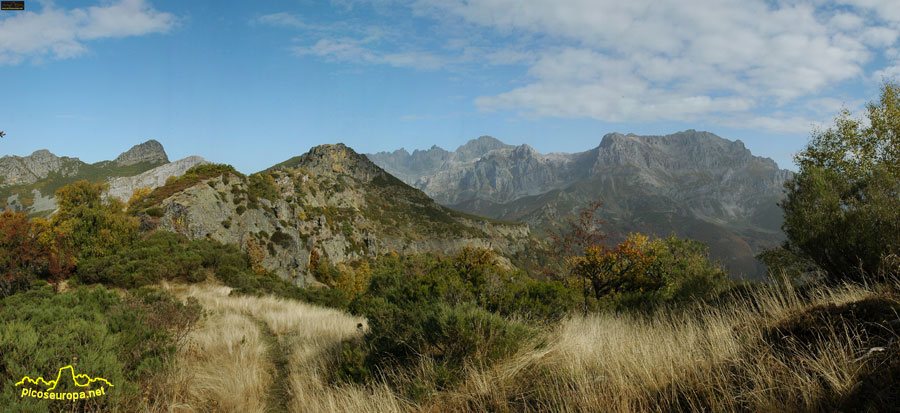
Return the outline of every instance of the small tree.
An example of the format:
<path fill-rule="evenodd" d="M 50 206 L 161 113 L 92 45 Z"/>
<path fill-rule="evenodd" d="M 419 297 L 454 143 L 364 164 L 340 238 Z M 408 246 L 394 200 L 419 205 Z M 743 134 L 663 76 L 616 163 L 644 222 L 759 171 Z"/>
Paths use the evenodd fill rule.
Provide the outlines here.
<path fill-rule="evenodd" d="M 126 204 L 126 207 L 128 207 L 139 202 L 151 194 L 152 190 L 148 187 L 141 187 L 133 190 L 133 192 Z"/>
<path fill-rule="evenodd" d="M 497 266 L 497 261 L 492 250 L 484 248 L 474 248 L 466 246 L 453 256 L 453 265 L 462 277 L 472 285 L 476 289 L 481 289 L 488 280 L 491 273 Z"/>
<path fill-rule="evenodd" d="M 123 203 L 115 198 L 103 199 L 103 194 L 109 186 L 103 183 L 91 183 L 85 179 L 56 190 L 56 198 L 59 208 L 51 220 L 53 227 L 64 233 L 77 251 L 76 255 L 81 258 L 99 257 L 112 253 L 122 246 L 130 244 L 137 236 L 139 221 L 125 213 Z"/>
<path fill-rule="evenodd" d="M 639 234 L 631 234 L 627 239 L 614 248 L 610 248 L 600 245 L 590 245 L 585 248 L 585 255 L 578 257 L 572 257 L 573 273 L 590 282 L 595 296 L 598 301 L 607 294 L 621 290 L 629 291 L 658 289 L 665 284 L 659 271 L 652 271 L 651 267 L 655 264 L 656 258 L 654 244 L 650 242 L 649 237 Z"/>
<path fill-rule="evenodd" d="M 900 172 L 900 84 L 887 83 L 882 86 L 880 100 L 871 102 L 867 106 L 866 119 L 854 118 L 846 109 L 836 118 L 834 126 L 824 131 L 816 131 L 807 147 L 795 157 L 800 171 L 785 184 L 787 197 L 781 205 L 785 216 L 783 228 L 788 238 L 783 248 L 800 259 L 813 262 L 820 268 L 829 282 L 858 281 L 882 272 L 882 260 L 888 255 L 900 253 Z"/>
<path fill-rule="evenodd" d="M 591 278 L 583 276 L 588 272 L 578 272 L 577 267 L 589 251 L 596 255 L 602 255 L 606 248 L 605 241 L 613 235 L 602 229 L 609 224 L 600 218 L 597 213 L 603 201 L 591 201 L 588 206 L 582 209 L 577 218 L 568 217 L 563 227 L 557 232 L 547 230 L 556 256 L 560 258 L 572 273 L 570 277 L 560 277 L 564 279 L 580 278 L 582 282 L 582 292 L 584 300 L 584 312 L 588 312 L 588 302 Z"/>
<path fill-rule="evenodd" d="M 254 236 L 249 236 L 245 242 L 245 249 L 249 260 L 250 266 L 253 272 L 260 275 L 265 273 L 268 270 L 262 265 L 267 255 L 266 251 L 261 242 Z"/>
<path fill-rule="evenodd" d="M 725 271 L 716 263 L 710 262 L 707 245 L 695 240 L 679 238 L 673 234 L 668 237 L 655 239 L 639 234 L 631 234 L 623 242 L 611 248 L 589 246 L 584 256 L 573 258 L 573 272 L 590 282 L 596 299 L 617 308 L 632 309 L 651 309 L 661 304 L 686 302 L 713 297 L 731 284 Z"/>

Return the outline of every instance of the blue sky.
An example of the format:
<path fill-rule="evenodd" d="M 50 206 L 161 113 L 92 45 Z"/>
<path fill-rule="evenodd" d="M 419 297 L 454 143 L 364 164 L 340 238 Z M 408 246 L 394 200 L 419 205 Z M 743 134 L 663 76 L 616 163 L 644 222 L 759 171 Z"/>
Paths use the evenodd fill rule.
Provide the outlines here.
<path fill-rule="evenodd" d="M 107 159 L 151 137 L 163 143 L 172 160 L 195 154 L 251 173 L 303 152 L 317 144 L 343 142 L 361 152 L 424 149 L 437 145 L 451 150 L 477 136 L 491 135 L 511 144 L 527 143 L 542 152 L 581 151 L 597 146 L 605 133 L 665 134 L 687 129 L 707 130 L 732 140 L 740 139 L 756 154 L 769 157 L 791 169 L 791 154 L 802 148 L 814 126 L 827 126 L 842 106 L 859 114 L 866 101 L 876 97 L 882 80 L 900 77 L 900 9 L 893 0 L 671 0 L 372 0 L 302 0 L 271 2 L 121 0 L 92 2 L 26 0 L 26 11 L 0 11 L 0 128 L 9 135 L 0 142 L 0 154 L 25 155 L 42 148 L 91 162 Z"/>

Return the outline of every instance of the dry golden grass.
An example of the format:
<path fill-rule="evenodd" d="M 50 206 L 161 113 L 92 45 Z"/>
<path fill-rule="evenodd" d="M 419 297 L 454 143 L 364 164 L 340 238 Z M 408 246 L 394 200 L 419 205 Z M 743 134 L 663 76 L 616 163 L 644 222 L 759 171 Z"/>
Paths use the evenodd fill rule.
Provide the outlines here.
<path fill-rule="evenodd" d="M 802 300 L 787 286 L 779 290 L 757 293 L 754 300 L 741 301 L 729 307 L 691 311 L 674 315 L 660 314 L 647 318 L 618 314 L 575 316 L 565 320 L 549 333 L 550 344 L 542 348 L 534 348 L 489 370 L 471 371 L 468 380 L 456 391 L 439 401 L 446 410 L 477 411 L 486 408 L 501 411 L 613 411 L 618 412 L 699 410 L 714 411 L 816 411 L 828 387 L 832 393 L 847 391 L 854 382 L 860 367 L 860 343 L 852 328 L 832 332 L 818 346 L 786 355 L 774 354 L 762 339 L 765 329 L 775 322 L 816 304 L 842 304 L 862 299 L 876 292 L 867 288 L 850 286 L 816 291 L 810 299 Z"/>
<path fill-rule="evenodd" d="M 391 387 L 397 377 L 389 377 L 369 386 L 329 383 L 330 372 L 337 366 L 340 342 L 363 334 L 364 321 L 338 311 L 270 297 L 229 297 L 227 287 L 203 286 L 167 287 L 179 297 L 195 296 L 212 314 L 194 336 L 195 347 L 179 352 L 180 363 L 171 376 L 172 388 L 164 410 L 208 410 L 213 399 L 226 411 L 259 411 L 265 407 L 265 391 L 273 374 L 259 335 L 260 321 L 276 334 L 288 361 L 289 398 L 284 405 L 291 411 L 351 412 L 448 411 L 599 411 L 622 412 L 703 410 L 710 411 L 820 411 L 823 398 L 851 391 L 864 362 L 857 359 L 866 351 L 854 326 L 831 329 L 815 346 L 775 350 L 764 338 L 773 325 L 814 305 L 851 303 L 877 294 L 876 288 L 852 286 L 822 289 L 802 298 L 788 286 L 764 290 L 732 304 L 648 317 L 613 314 L 573 316 L 549 328 L 539 342 L 527 344 L 518 354 L 489 368 L 470 368 L 465 379 L 455 389 L 436 393 L 417 405 L 407 401 Z M 400 374 L 425 376 L 430 363 L 425 359 L 418 368 Z M 224 371 L 235 373 L 225 380 L 212 377 Z"/>
<path fill-rule="evenodd" d="M 177 353 L 175 366 L 166 377 L 164 395 L 153 410 L 164 411 L 200 411 L 213 410 L 251 412 L 265 411 L 267 395 L 272 388 L 275 373 L 257 321 L 262 322 L 280 343 L 277 351 L 286 351 L 289 398 L 286 404 L 291 411 L 404 411 L 405 405 L 385 386 L 372 389 L 360 386 L 329 386 L 324 380 L 342 341 L 361 335 L 365 330 L 365 320 L 341 312 L 296 301 L 270 297 L 230 296 L 231 288 L 212 284 L 177 285 L 163 284 L 164 288 L 180 299 L 195 298 L 208 313 L 199 329 L 190 335 L 192 345 Z"/>

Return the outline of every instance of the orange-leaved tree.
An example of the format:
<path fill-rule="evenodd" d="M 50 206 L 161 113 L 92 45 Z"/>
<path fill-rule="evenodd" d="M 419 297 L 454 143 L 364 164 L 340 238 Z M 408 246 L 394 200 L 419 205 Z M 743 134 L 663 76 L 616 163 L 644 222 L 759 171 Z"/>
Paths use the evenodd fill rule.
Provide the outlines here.
<path fill-rule="evenodd" d="M 40 277 L 55 283 L 70 276 L 75 264 L 74 256 L 64 233 L 54 228 L 44 219 L 29 220 L 26 214 L 7 211 L 0 214 L 0 270 L 3 274 L 0 278 L 0 296 L 8 296 L 19 290 L 27 288 L 31 278 Z"/>
<path fill-rule="evenodd" d="M 590 283 L 596 299 L 600 300 L 603 296 L 621 291 L 636 291 L 655 290 L 665 286 L 665 281 L 657 257 L 659 242 L 653 241 L 647 236 L 639 234 L 630 234 L 626 240 L 612 248 L 600 245 L 592 245 L 585 248 L 584 256 L 574 256 L 570 258 L 574 274 Z"/>

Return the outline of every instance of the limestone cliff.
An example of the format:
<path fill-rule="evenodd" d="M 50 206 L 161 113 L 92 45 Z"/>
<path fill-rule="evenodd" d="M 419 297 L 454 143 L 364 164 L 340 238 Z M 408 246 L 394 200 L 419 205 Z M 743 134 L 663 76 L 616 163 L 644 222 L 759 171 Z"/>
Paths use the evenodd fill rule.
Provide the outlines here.
<path fill-rule="evenodd" d="M 133 176 L 120 177 L 109 180 L 109 188 L 107 195 L 120 199 L 124 202 L 129 200 L 136 189 L 143 188 L 154 189 L 164 185 L 167 179 L 174 177 L 180 177 L 189 169 L 195 166 L 208 163 L 206 160 L 198 156 L 191 156 L 186 158 L 162 165 L 137 175 Z"/>

